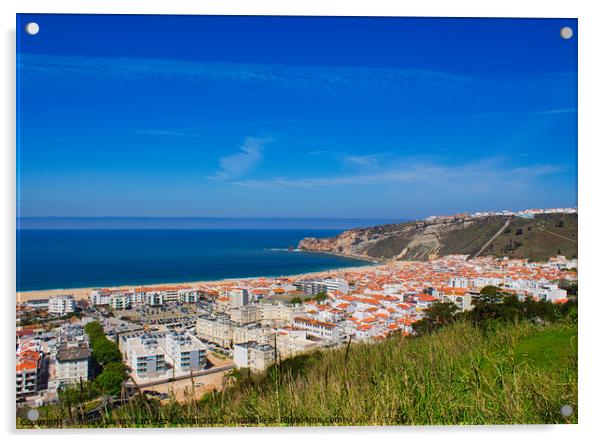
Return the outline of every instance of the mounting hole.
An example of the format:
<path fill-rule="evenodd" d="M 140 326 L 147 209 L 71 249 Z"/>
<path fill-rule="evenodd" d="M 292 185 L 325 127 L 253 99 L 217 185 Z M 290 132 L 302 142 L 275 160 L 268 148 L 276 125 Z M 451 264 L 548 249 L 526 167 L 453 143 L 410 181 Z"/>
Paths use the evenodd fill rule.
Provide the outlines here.
<path fill-rule="evenodd" d="M 30 35 L 37 35 L 39 32 L 40 28 L 37 22 L 31 22 L 26 24 L 25 29 L 26 33 Z"/>
<path fill-rule="evenodd" d="M 560 409 L 560 414 L 564 417 L 568 417 L 572 415 L 573 414 L 573 410 L 572 406 L 568 405 L 563 405 Z"/>
<path fill-rule="evenodd" d="M 27 412 L 27 417 L 30 421 L 34 421 L 38 420 L 40 415 L 38 410 L 36 409 L 29 409 Z"/>
<path fill-rule="evenodd" d="M 572 38 L 573 34 L 573 30 L 572 28 L 567 26 L 560 29 L 560 35 L 563 39 L 567 40 Z"/>

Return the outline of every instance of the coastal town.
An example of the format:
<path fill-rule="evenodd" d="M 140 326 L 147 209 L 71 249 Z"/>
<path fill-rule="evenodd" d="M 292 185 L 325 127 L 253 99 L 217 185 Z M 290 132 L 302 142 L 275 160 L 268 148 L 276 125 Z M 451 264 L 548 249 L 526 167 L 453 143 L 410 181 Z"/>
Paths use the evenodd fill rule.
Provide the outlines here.
<path fill-rule="evenodd" d="M 469 311 L 485 287 L 494 286 L 521 299 L 530 298 L 562 304 L 570 298 L 565 285 L 577 282 L 577 259 L 558 255 L 543 262 L 485 256 L 474 258 L 464 255 L 450 255 L 425 261 L 394 261 L 377 265 L 341 269 L 289 277 L 267 277 L 188 284 L 111 288 L 95 288 L 74 294 L 67 291 L 44 298 L 21 297 L 17 307 L 16 389 L 18 405 L 38 407 L 56 402 L 62 389 L 95 379 L 97 375 L 90 338 L 86 332 L 86 324 L 99 322 L 107 338 L 119 347 L 128 375 L 122 387 L 124 392 L 142 390 L 162 399 L 192 395 L 196 397 L 223 388 L 225 378 L 234 371 L 260 372 L 281 359 L 319 349 L 335 348 L 353 342 L 378 342 L 393 334 L 412 335 L 414 324 L 422 318 L 430 307 L 439 302 L 453 303 L 459 312 Z"/>

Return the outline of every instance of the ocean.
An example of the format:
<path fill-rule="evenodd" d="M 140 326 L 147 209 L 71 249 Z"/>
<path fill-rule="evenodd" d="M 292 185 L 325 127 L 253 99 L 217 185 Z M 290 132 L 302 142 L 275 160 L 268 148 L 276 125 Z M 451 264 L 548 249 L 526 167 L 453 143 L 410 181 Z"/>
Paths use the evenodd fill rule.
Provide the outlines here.
<path fill-rule="evenodd" d="M 320 271 L 329 269 L 363 265 L 369 262 L 326 254 L 287 250 L 291 246 L 295 247 L 303 237 L 327 237 L 338 234 L 342 230 L 274 229 L 140 229 L 136 230 L 118 229 L 87 230 L 22 229 L 17 231 L 17 291 L 68 288 L 185 282 L 264 276 L 278 276 Z"/>

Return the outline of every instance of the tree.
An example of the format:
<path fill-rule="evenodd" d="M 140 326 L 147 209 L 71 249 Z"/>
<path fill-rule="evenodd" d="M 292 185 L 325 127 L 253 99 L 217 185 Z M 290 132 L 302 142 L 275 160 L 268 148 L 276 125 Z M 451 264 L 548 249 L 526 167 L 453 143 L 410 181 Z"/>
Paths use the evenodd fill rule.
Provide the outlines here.
<path fill-rule="evenodd" d="M 567 295 L 572 296 L 577 296 L 578 292 L 578 282 L 576 281 L 572 281 L 563 279 L 559 281 L 558 285 L 560 289 L 563 289 L 567 291 Z"/>
<path fill-rule="evenodd" d="M 112 362 L 122 362 L 122 356 L 120 351 L 115 343 L 105 338 L 97 339 L 92 342 L 92 353 L 94 357 L 100 365 L 104 366 Z"/>
<path fill-rule="evenodd" d="M 111 362 L 122 362 L 122 356 L 117 344 L 108 339 L 105 334 L 102 326 L 98 321 L 88 323 L 85 327 L 85 331 L 89 338 L 92 349 L 92 355 L 99 364 L 103 366 Z"/>
<path fill-rule="evenodd" d="M 490 285 L 482 288 L 480 292 L 480 296 L 478 298 L 477 302 L 480 301 L 487 303 L 499 303 L 502 299 L 504 294 L 501 288 L 496 286 Z"/>
<path fill-rule="evenodd" d="M 300 304 L 304 301 L 299 297 L 295 297 L 290 300 L 291 305 L 292 304 Z"/>
<path fill-rule="evenodd" d="M 328 298 L 326 293 L 322 291 L 323 292 L 319 292 L 313 299 L 318 302 L 322 302 L 326 300 Z"/>
<path fill-rule="evenodd" d="M 122 384 L 127 377 L 126 369 L 123 363 L 119 362 L 110 362 L 104 366 L 102 373 L 96 378 L 95 382 L 102 393 L 109 395 L 117 395 L 120 393 Z"/>
<path fill-rule="evenodd" d="M 430 307 L 426 312 L 424 317 L 413 325 L 414 331 L 419 335 L 429 332 L 431 332 L 454 321 L 454 316 L 458 309 L 456 305 L 452 303 L 445 303 L 437 302 Z"/>
<path fill-rule="evenodd" d="M 89 323 L 85 325 L 84 329 L 90 340 L 91 345 L 95 340 L 105 338 L 105 334 L 102 325 L 98 321 L 94 321 Z"/>

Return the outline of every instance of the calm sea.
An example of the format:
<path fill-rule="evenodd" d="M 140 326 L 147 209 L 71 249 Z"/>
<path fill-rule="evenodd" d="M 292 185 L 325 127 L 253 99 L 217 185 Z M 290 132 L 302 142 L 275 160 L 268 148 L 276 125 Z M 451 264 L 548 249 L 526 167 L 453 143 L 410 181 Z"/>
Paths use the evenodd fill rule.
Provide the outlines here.
<path fill-rule="evenodd" d="M 300 239 L 308 236 L 325 237 L 336 235 L 341 230 L 252 230 L 240 229 L 200 230 L 168 229 L 116 230 L 42 230 L 27 229 L 17 231 L 17 291 L 47 289 L 146 284 L 166 282 L 180 282 L 261 276 L 280 276 L 366 264 L 361 261 L 324 254 L 287 250 L 291 246 L 296 247 Z"/>

